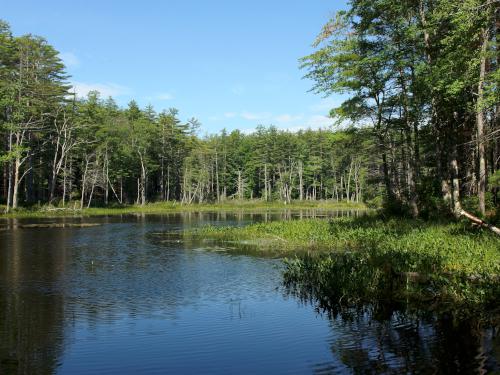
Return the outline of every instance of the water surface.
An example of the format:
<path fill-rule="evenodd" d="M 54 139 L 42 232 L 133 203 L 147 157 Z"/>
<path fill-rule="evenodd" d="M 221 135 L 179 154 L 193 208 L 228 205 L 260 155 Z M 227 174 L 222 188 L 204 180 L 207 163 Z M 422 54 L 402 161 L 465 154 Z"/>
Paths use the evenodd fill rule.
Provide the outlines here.
<path fill-rule="evenodd" d="M 472 320 L 458 321 L 426 314 L 411 314 L 397 309 L 383 312 L 368 310 L 333 316 L 317 311 L 313 305 L 296 298 L 282 286 L 281 260 L 233 253 L 204 244 L 187 243 L 163 233 L 209 223 L 217 225 L 244 225 L 255 221 L 292 219 L 309 215 L 326 216 L 352 213 L 285 212 L 263 214 L 231 213 L 192 213 L 161 215 L 134 215 L 91 218 L 21 219 L 0 222 L 0 373 L 45 374 L 142 374 L 187 373 L 191 374 L 322 373 L 467 373 L 498 369 L 497 359 L 500 346 L 494 327 L 481 328 Z M 99 225 L 78 227 L 81 223 Z"/>

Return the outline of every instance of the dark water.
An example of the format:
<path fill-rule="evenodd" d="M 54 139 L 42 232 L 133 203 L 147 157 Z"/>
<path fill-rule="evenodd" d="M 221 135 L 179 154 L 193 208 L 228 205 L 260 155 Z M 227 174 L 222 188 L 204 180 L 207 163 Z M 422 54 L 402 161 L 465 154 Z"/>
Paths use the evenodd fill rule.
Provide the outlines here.
<path fill-rule="evenodd" d="M 339 373 L 476 373 L 497 369 L 500 347 L 495 327 L 482 327 L 472 319 L 462 321 L 394 310 L 382 312 L 364 311 L 334 316 L 320 313 L 310 304 L 299 301 L 281 285 L 281 260 L 229 253 L 223 249 L 185 243 L 161 233 L 206 223 L 240 225 L 259 220 L 291 219 L 301 214 L 288 212 L 277 214 L 188 214 L 112 217 L 87 219 L 15 220 L 0 222 L 0 374 L 108 374 L 184 373 L 188 374 Z M 67 226 L 80 223 L 96 223 L 101 225 L 88 227 Z"/>

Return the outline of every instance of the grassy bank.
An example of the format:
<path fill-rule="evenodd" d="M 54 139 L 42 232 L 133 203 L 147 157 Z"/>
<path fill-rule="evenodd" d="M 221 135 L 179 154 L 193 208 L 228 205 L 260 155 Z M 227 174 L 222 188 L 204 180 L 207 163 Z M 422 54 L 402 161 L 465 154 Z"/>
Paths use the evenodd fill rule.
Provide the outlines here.
<path fill-rule="evenodd" d="M 281 202 L 266 202 L 259 200 L 246 200 L 244 201 L 228 201 L 221 203 L 191 204 L 182 204 L 178 202 L 166 202 L 150 203 L 143 206 L 139 205 L 129 205 L 106 207 L 95 207 L 80 209 L 73 208 L 74 206 L 70 204 L 65 207 L 41 206 L 35 206 L 28 208 L 20 208 L 7 214 L 0 214 L 0 218 L 34 218 L 53 217 L 86 216 L 116 215 L 142 213 L 149 214 L 155 214 L 183 212 L 240 211 L 258 211 L 292 209 L 346 210 L 353 209 L 366 209 L 365 205 L 361 203 L 325 201 L 294 201 L 288 204 Z M 0 212 L 5 212 L 5 206 L 0 206 Z"/>
<path fill-rule="evenodd" d="M 443 300 L 481 302 L 495 301 L 500 294 L 500 239 L 488 232 L 470 228 L 469 223 L 433 222 L 396 218 L 386 219 L 372 214 L 358 218 L 342 218 L 330 220 L 311 219 L 253 224 L 242 228 L 229 228 L 206 227 L 188 232 L 190 236 L 232 243 L 238 242 L 248 245 L 254 245 L 263 251 L 279 251 L 286 255 L 296 253 L 297 257 L 287 261 L 285 277 L 288 282 L 317 291 L 324 295 L 336 296 L 344 302 L 384 297 L 389 290 L 392 298 L 409 298 L 417 297 L 422 300 Z"/>

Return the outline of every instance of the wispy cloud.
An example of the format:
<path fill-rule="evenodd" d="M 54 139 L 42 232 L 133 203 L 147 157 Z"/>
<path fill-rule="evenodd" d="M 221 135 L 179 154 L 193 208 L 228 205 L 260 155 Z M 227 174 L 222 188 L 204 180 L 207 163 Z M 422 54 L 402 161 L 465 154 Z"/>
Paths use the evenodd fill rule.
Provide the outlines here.
<path fill-rule="evenodd" d="M 60 52 L 59 55 L 65 66 L 69 68 L 74 68 L 80 66 L 80 61 L 78 57 L 74 54 L 71 52 Z"/>
<path fill-rule="evenodd" d="M 258 113 L 245 111 L 238 115 L 245 120 L 254 121 L 260 121 L 269 120 L 272 116 L 272 114 L 265 112 Z"/>
<path fill-rule="evenodd" d="M 317 115 L 312 115 L 305 122 L 307 127 L 312 129 L 325 128 L 330 126 L 333 125 L 334 121 L 333 119 L 327 116 Z"/>
<path fill-rule="evenodd" d="M 342 98 L 326 98 L 315 104 L 310 106 L 309 109 L 312 112 L 316 112 L 316 113 L 320 112 L 327 113 L 332 109 L 338 107 L 342 104 L 343 100 Z"/>
<path fill-rule="evenodd" d="M 174 99 L 174 95 L 170 93 L 166 92 L 165 93 L 161 93 L 156 96 L 156 99 L 165 101 L 172 100 Z"/>
<path fill-rule="evenodd" d="M 313 129 L 328 128 L 334 123 L 333 119 L 323 115 L 315 114 L 291 114 L 287 113 L 278 115 L 266 112 L 250 112 L 246 111 L 242 112 L 226 112 L 223 117 L 214 116 L 210 119 L 214 121 L 219 121 L 224 118 L 244 120 L 252 123 L 249 128 L 242 127 L 242 133 L 249 134 L 257 130 L 254 125 L 260 124 L 265 125 L 273 125 L 280 129 L 295 132 L 308 129 Z"/>
<path fill-rule="evenodd" d="M 302 114 L 296 115 L 287 114 L 283 114 L 274 117 L 274 121 L 279 124 L 282 123 L 289 123 L 299 121 L 303 119 L 303 115 Z"/>
<path fill-rule="evenodd" d="M 94 91 L 98 91 L 102 97 L 117 97 L 131 94 L 131 89 L 127 87 L 118 84 L 112 83 L 93 83 L 77 82 L 73 82 L 73 89 L 77 96 L 82 98 L 87 96 L 89 92 Z"/>

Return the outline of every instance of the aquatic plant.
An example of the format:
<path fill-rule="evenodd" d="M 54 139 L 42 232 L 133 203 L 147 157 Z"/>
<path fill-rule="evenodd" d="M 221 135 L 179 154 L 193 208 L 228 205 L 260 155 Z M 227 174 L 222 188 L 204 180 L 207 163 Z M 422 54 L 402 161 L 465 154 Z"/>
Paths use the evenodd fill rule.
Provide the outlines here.
<path fill-rule="evenodd" d="M 188 231 L 185 235 L 224 243 L 252 245 L 264 252 L 273 251 L 292 257 L 285 261 L 285 280 L 329 299 L 341 303 L 346 303 L 384 298 L 414 298 L 423 301 L 466 301 L 472 303 L 495 303 L 500 295 L 500 242 L 497 237 L 481 229 L 471 227 L 467 222 L 429 222 L 411 219 L 387 218 L 377 215 L 367 215 L 357 218 L 311 219 L 258 223 L 243 227 L 220 227 L 210 226 Z"/>

